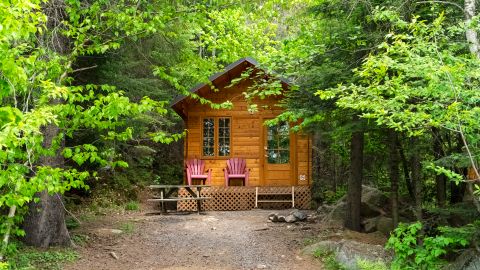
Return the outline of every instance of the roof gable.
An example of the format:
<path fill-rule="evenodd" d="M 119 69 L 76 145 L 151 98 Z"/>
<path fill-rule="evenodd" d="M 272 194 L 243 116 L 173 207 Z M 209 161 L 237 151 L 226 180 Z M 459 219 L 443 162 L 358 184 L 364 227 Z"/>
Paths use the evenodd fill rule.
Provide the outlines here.
<path fill-rule="evenodd" d="M 224 70 L 213 75 L 209 77 L 209 83 L 201 83 L 197 85 L 190 90 L 191 93 L 199 93 L 201 89 L 211 89 L 211 83 L 214 87 L 219 81 L 227 79 L 229 81 L 235 78 L 248 68 L 255 68 L 263 71 L 259 66 L 258 62 L 253 59 L 249 57 L 245 57 L 238 60 L 228 65 Z M 181 96 L 174 101 L 171 106 L 180 116 L 185 117 L 182 106 L 189 98 L 188 96 Z M 286 86 L 290 84 L 283 78 L 279 78 Z"/>

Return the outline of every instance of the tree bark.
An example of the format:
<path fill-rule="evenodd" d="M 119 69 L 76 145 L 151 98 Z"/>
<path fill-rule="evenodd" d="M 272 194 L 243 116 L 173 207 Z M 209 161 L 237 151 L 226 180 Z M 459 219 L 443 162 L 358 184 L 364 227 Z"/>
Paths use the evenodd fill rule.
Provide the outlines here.
<path fill-rule="evenodd" d="M 61 195 L 55 194 L 50 195 L 46 190 L 35 195 L 39 199 L 38 203 L 32 202 L 29 205 L 29 209 L 28 213 L 25 217 L 23 225 L 26 235 L 23 240 L 26 244 L 44 248 L 53 245 L 58 245 L 67 246 L 71 244 L 71 240 L 65 222 L 65 214 Z M 52 147 L 52 141 L 59 133 L 59 128 L 53 124 L 50 124 L 45 127 L 43 132 L 44 138 L 43 147 L 48 148 Z M 63 158 L 60 154 L 60 149 L 54 157 L 44 156 L 40 158 L 40 165 L 54 167 L 63 167 Z"/>
<path fill-rule="evenodd" d="M 350 169 L 350 177 L 348 182 L 347 193 L 347 199 L 345 223 L 345 227 L 351 230 L 357 231 L 361 230 L 361 222 L 360 218 L 361 202 L 362 185 L 363 171 L 363 158 L 364 136 L 364 131 L 353 131 L 351 139 L 351 145 L 350 160 L 351 164 Z M 354 123 L 359 120 L 354 119 Z"/>
<path fill-rule="evenodd" d="M 415 203 L 415 216 L 418 221 L 422 221 L 423 217 L 422 212 L 422 202 L 423 196 L 422 192 L 423 188 L 423 184 L 421 180 L 421 164 L 419 152 L 416 146 L 418 145 L 418 138 L 412 136 L 410 144 L 414 147 L 411 158 L 412 178 L 412 182 L 414 187 Z"/>
<path fill-rule="evenodd" d="M 446 176 L 442 174 L 438 175 L 436 175 L 436 193 L 437 205 L 440 207 L 444 207 L 446 202 Z M 433 139 L 433 150 L 435 159 L 437 160 L 443 157 L 444 157 L 445 153 L 442 146 L 442 140 L 441 135 L 438 129 L 433 127 L 432 131 Z"/>
<path fill-rule="evenodd" d="M 388 138 L 389 160 L 389 171 L 391 183 L 390 197 L 391 201 L 392 212 L 392 216 L 394 228 L 398 227 L 399 219 L 398 191 L 399 173 L 399 167 L 398 165 L 399 161 L 397 147 L 397 135 L 394 130 L 389 129 L 388 132 Z"/>
<path fill-rule="evenodd" d="M 23 240 L 26 244 L 38 247 L 47 247 L 53 245 L 61 245 L 66 246 L 71 245 L 71 240 L 65 222 L 65 217 L 64 206 L 60 194 L 50 194 L 45 190 L 35 195 L 40 200 L 36 203 L 32 201 L 29 205 L 29 210 L 24 220 L 23 225 L 26 235 Z M 65 36 L 61 35 L 62 22 L 66 19 L 64 0 L 52 0 L 44 3 L 42 9 L 47 17 L 47 27 L 51 35 L 45 35 L 39 38 L 41 46 L 47 47 L 59 54 L 66 54 L 68 50 L 69 41 Z M 53 145 L 53 141 L 60 133 L 60 129 L 53 123 L 45 126 L 42 133 L 44 138 L 42 146 L 46 149 L 50 149 Z M 61 154 L 61 146 L 54 156 L 43 156 L 39 158 L 39 165 L 55 168 L 63 167 L 64 160 Z M 66 72 L 58 78 L 58 84 L 63 84 L 62 80 L 66 77 Z M 53 106 L 62 102 L 61 100 L 51 100 L 50 103 Z"/>
<path fill-rule="evenodd" d="M 472 27 L 472 19 L 476 14 L 476 0 L 465 0 L 464 3 L 464 7 L 465 23 L 467 28 L 466 31 L 466 38 L 469 45 L 470 52 L 479 59 L 480 59 L 480 46 L 477 33 L 474 27 Z"/>
<path fill-rule="evenodd" d="M 414 200 L 415 198 L 413 188 L 413 186 L 410 174 L 408 162 L 403 149 L 402 144 L 398 138 L 397 136 L 397 143 L 398 151 L 404 175 L 404 178 L 408 193 L 411 199 Z"/>

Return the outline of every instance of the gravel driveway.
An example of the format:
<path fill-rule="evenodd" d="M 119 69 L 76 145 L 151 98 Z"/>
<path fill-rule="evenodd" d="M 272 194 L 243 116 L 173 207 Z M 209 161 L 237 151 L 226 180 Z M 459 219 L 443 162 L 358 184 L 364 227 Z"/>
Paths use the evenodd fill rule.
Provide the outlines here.
<path fill-rule="evenodd" d="M 267 215 L 273 211 L 259 210 L 252 211 L 208 212 L 204 215 L 193 214 L 185 215 L 165 215 L 147 216 L 141 213 L 124 216 L 108 217 L 89 225 L 85 225 L 81 233 L 89 236 L 86 246 L 79 248 L 80 260 L 67 266 L 66 269 L 178 269 L 322 269 L 318 261 L 300 255 L 299 250 L 303 247 L 305 240 L 313 236 L 311 224 L 301 223 L 292 224 L 267 222 Z M 123 229 L 122 233 L 112 229 Z"/>

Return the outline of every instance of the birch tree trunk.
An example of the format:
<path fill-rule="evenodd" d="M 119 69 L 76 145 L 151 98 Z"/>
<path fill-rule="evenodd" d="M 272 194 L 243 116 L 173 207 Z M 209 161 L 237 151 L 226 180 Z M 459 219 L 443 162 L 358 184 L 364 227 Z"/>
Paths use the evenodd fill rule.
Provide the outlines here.
<path fill-rule="evenodd" d="M 476 4 L 475 0 L 465 0 L 464 5 L 465 23 L 467 28 L 466 31 L 466 38 L 469 45 L 470 52 L 474 55 L 479 59 L 480 59 L 480 45 L 478 40 L 478 36 L 476 31 L 472 26 L 472 19 L 476 14 Z"/>

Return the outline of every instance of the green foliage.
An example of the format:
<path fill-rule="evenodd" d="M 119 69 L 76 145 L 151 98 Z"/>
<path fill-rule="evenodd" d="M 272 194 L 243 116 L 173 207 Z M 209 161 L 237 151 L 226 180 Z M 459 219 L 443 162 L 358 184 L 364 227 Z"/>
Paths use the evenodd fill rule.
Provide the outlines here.
<path fill-rule="evenodd" d="M 452 234 L 449 228 L 439 228 L 439 233 L 433 236 L 425 235 L 422 229 L 422 225 L 419 221 L 410 225 L 404 224 L 400 224 L 398 228 L 392 233 L 387 243 L 386 248 L 391 249 L 395 252 L 395 256 L 391 266 L 394 269 L 440 269 L 445 262 L 442 257 L 455 249 L 465 247 L 469 242 L 469 238 L 464 234 Z"/>
<path fill-rule="evenodd" d="M 77 245 L 81 246 L 85 246 L 89 240 L 89 236 L 88 235 L 80 234 L 73 234 L 72 237 L 72 241 Z"/>
<path fill-rule="evenodd" d="M 140 209 L 139 203 L 136 201 L 130 201 L 125 204 L 125 210 L 132 211 L 136 211 Z"/>
<path fill-rule="evenodd" d="M 147 97 L 140 98 L 134 103 L 120 91 L 110 85 L 100 85 L 72 83 L 74 79 L 68 76 L 74 72 L 74 63 L 82 56 L 101 54 L 118 49 L 126 37 L 134 39 L 156 32 L 157 25 L 170 18 L 170 13 L 157 13 L 149 3 L 139 3 L 127 0 L 111 4 L 104 1 L 92 1 L 86 4 L 76 0 L 65 1 L 65 19 L 53 18 L 48 19 L 56 24 L 54 29 L 47 22 L 47 15 L 42 8 L 43 0 L 22 0 L 9 3 L 0 3 L 0 109 L 0 190 L 0 208 L 18 209 L 14 218 L 0 217 L 0 235 L 13 233 L 20 236 L 25 233 L 14 226 L 21 220 L 22 209 L 32 200 L 35 193 L 46 190 L 50 193 L 63 193 L 73 188 L 87 188 L 84 181 L 97 177 L 96 173 L 89 170 L 88 166 L 128 167 L 127 163 L 119 159 L 108 149 L 101 149 L 93 143 L 82 143 L 63 148 L 63 140 L 71 140 L 82 130 L 88 129 L 97 134 L 101 143 L 123 142 L 133 139 L 134 130 L 127 125 L 127 119 L 136 118 L 149 113 L 166 115 L 165 102 L 155 101 Z M 143 138 L 168 143 L 178 140 L 181 136 L 158 129 L 143 133 Z M 64 168 L 38 165 L 41 158 L 56 156 L 60 151 L 70 164 Z M 69 39 L 70 44 L 62 44 L 69 49 L 62 51 L 60 37 Z M 52 135 L 47 135 L 46 129 L 59 129 Z M 56 44 L 49 44 L 46 40 L 51 40 Z M 38 42 L 39 38 L 46 42 Z"/>
<path fill-rule="evenodd" d="M 336 260 L 334 251 L 326 250 L 323 248 L 318 248 L 313 252 L 313 256 L 318 259 L 321 260 L 326 270 L 345 270 L 346 268 L 344 267 Z"/>
<path fill-rule="evenodd" d="M 335 203 L 347 194 L 347 191 L 346 186 L 338 186 L 335 192 L 328 190 L 324 191 L 323 198 L 325 203 L 329 204 L 333 204 Z"/>
<path fill-rule="evenodd" d="M 370 261 L 362 259 L 358 259 L 357 261 L 357 265 L 360 270 L 387 270 L 389 269 L 386 264 L 382 261 Z"/>
<path fill-rule="evenodd" d="M 78 228 L 80 225 L 80 224 L 75 218 L 69 217 L 65 219 L 65 224 L 66 222 L 67 229 L 71 230 L 72 229 Z"/>
<path fill-rule="evenodd" d="M 6 269 L 30 269 L 49 270 L 62 269 L 64 263 L 69 262 L 75 261 L 79 257 L 77 253 L 72 250 L 68 250 L 52 249 L 45 251 L 35 250 L 37 249 L 22 248 L 17 254 L 9 258 L 8 264 L 10 268 Z"/>

